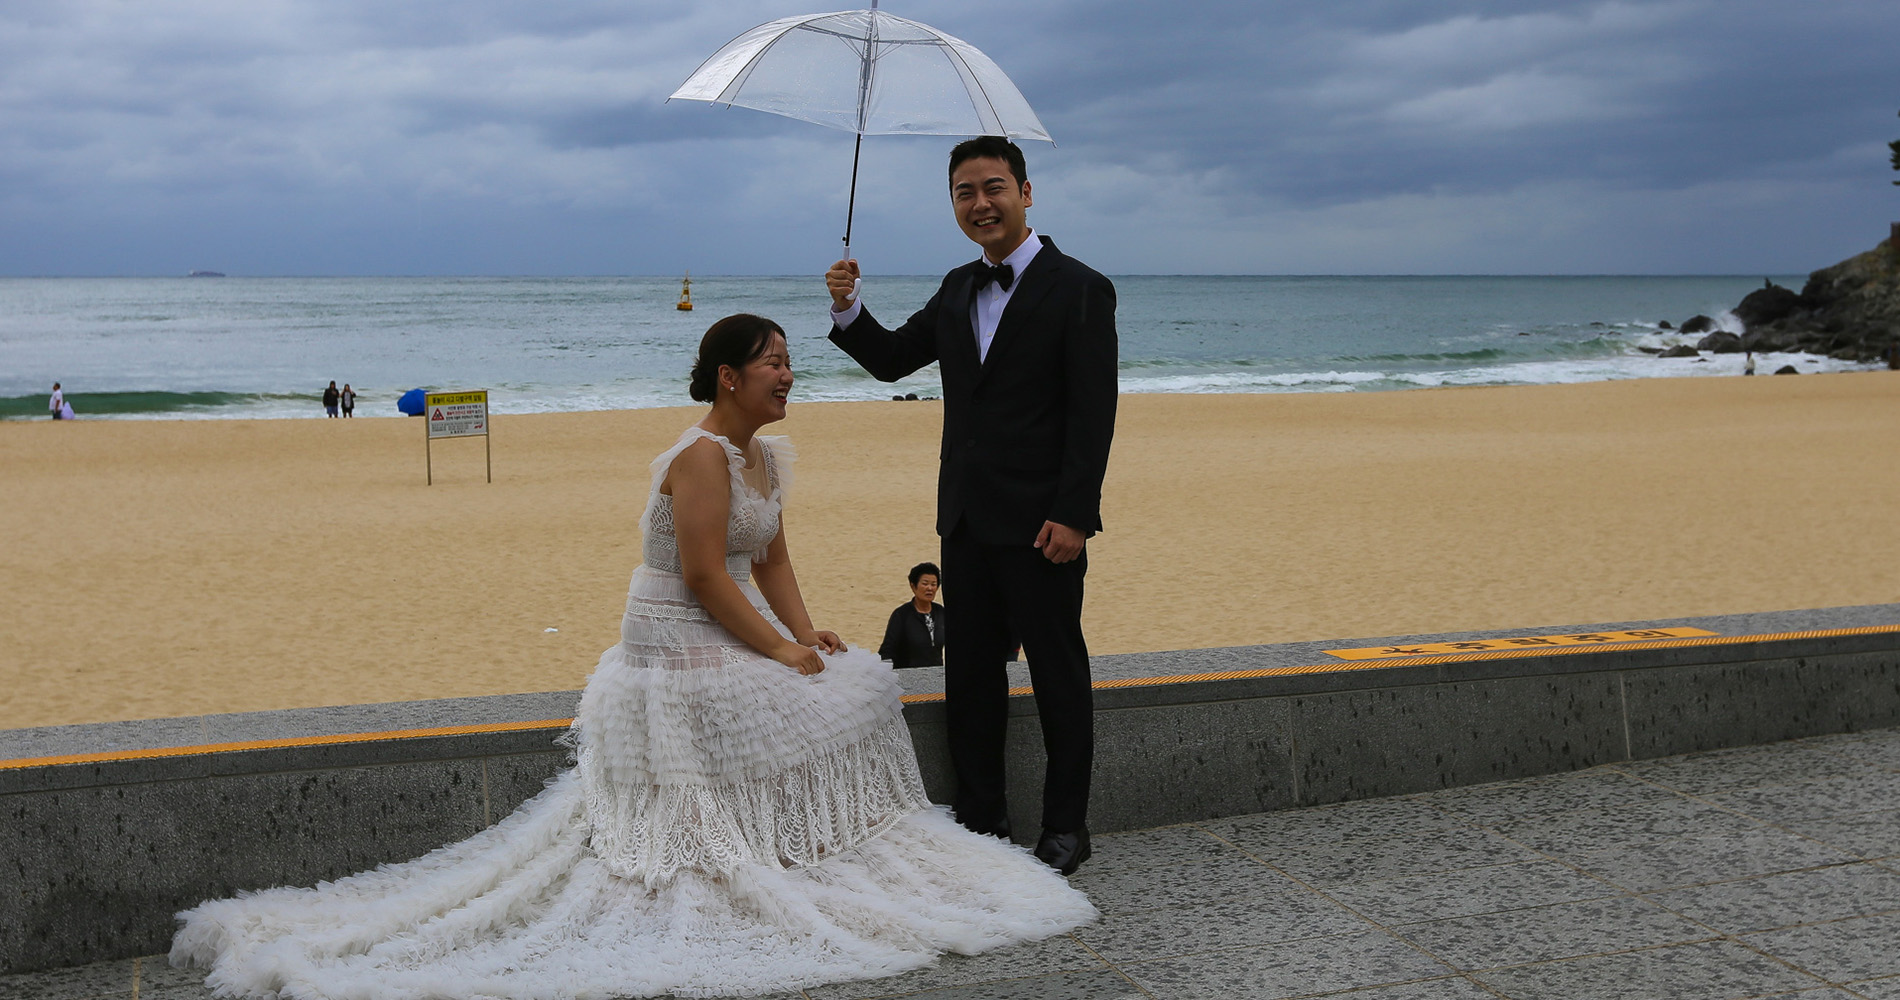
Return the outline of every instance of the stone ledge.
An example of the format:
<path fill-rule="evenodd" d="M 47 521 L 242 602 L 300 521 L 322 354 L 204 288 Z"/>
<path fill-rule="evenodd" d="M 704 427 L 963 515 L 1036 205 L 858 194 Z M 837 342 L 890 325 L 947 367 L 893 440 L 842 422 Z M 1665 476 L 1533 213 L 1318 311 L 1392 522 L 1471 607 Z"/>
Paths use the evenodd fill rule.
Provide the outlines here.
<path fill-rule="evenodd" d="M 1090 823 L 1104 832 L 1539 775 L 1617 761 L 1900 724 L 1900 605 L 1652 622 L 1136 654 L 1097 658 L 1097 677 L 1112 684 L 1097 691 L 1098 752 Z M 0 732 L 0 799 L 12 821 L 0 834 L 0 922 L 26 931 L 0 940 L 0 972 L 21 972 L 165 950 L 172 926 L 152 917 L 242 889 L 314 882 L 420 854 L 504 817 L 566 764 L 552 728 L 491 728 L 560 719 L 572 713 L 576 691 Z M 1449 662 L 1390 661 L 1327 671 L 1276 672 L 1325 662 L 1324 649 L 1573 633 L 1688 624 L 1723 634 L 1720 641 L 1578 650 L 1557 655 L 1492 654 Z M 1041 740 L 1032 698 L 1016 697 L 1008 736 L 1013 826 L 1033 836 L 1041 782 Z M 906 705 L 927 787 L 940 802 L 951 790 L 941 702 Z M 475 731 L 334 743 L 334 736 L 465 726 Z M 913 695 L 940 690 L 941 671 L 900 671 Z M 20 765 L 20 760 L 89 752 L 120 759 Z M 1269 673 L 1188 680 L 1181 675 Z M 125 756 L 185 748 L 180 756 Z"/>

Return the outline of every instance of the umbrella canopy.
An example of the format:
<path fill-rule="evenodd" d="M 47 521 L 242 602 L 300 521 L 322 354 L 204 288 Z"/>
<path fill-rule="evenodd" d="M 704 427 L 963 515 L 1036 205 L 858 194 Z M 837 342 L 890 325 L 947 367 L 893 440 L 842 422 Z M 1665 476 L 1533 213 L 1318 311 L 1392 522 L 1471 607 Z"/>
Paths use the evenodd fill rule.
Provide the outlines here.
<path fill-rule="evenodd" d="M 762 24 L 738 36 L 712 55 L 669 98 L 747 107 L 857 134 L 844 243 L 848 258 L 859 152 L 865 134 L 996 135 L 1054 142 L 1026 100 L 993 60 L 969 43 L 924 24 L 881 12 L 874 1 L 871 9 L 795 16 Z"/>
<path fill-rule="evenodd" d="M 859 134 L 1001 135 L 1016 138 L 1054 141 L 1018 89 L 990 58 L 967 42 L 928 26 L 873 9 L 792 16 L 757 26 L 735 38 L 707 59 L 670 97 L 751 108 Z"/>

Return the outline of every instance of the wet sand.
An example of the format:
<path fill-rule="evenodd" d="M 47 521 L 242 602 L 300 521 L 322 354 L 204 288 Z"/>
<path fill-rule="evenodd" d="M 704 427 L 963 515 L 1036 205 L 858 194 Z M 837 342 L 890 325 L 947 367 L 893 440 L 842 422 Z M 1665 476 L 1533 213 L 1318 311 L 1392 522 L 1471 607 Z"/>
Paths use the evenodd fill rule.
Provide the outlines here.
<path fill-rule="evenodd" d="M 1124 397 L 1103 507 L 1107 530 L 1091 542 L 1086 632 L 1102 653 L 1900 602 L 1900 374 L 1869 372 L 1798 377 L 1712 378 L 1373 393 Z M 616 633 L 649 481 L 647 463 L 701 412 L 677 409 L 496 417 L 493 484 L 484 483 L 480 440 L 437 442 L 434 486 L 426 486 L 419 420 L 0 422 L 0 602 L 0 728 L 235 711 L 578 688 Z M 784 425 L 800 452 L 785 524 L 813 618 L 855 643 L 876 644 L 888 611 L 907 597 L 905 570 L 937 553 L 932 527 L 940 403 L 796 403 Z"/>

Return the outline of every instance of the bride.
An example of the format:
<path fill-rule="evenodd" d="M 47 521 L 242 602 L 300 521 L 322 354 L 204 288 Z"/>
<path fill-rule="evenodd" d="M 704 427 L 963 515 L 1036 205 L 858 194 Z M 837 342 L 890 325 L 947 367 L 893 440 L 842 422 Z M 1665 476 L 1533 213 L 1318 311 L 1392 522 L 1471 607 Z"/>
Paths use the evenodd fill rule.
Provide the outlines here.
<path fill-rule="evenodd" d="M 471 838 L 415 859 L 308 888 L 278 888 L 205 903 L 183 913 L 170 960 L 210 966 L 207 982 L 219 996 L 310 998 L 588 998 L 756 994 L 898 973 L 929 964 L 944 950 L 969 954 L 1066 932 L 1096 916 L 1086 898 L 1022 848 L 966 830 L 925 798 L 892 671 L 876 657 L 813 627 L 797 586 L 780 517 L 794 454 L 784 438 L 756 436 L 757 429 L 783 418 L 793 378 L 783 331 L 768 319 L 740 314 L 717 321 L 703 337 L 690 391 L 712 411 L 656 459 L 643 526 L 644 563 L 633 573 L 620 642 L 605 652 L 587 685 L 568 741 L 576 763 L 508 818 Z"/>

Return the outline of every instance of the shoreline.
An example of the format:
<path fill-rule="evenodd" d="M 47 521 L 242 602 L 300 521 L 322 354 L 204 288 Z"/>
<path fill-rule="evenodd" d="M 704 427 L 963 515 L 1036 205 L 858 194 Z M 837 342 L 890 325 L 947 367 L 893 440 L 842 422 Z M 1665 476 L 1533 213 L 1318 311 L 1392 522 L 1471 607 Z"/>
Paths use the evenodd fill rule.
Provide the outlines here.
<path fill-rule="evenodd" d="M 1562 385 L 1449 387 L 1463 391 L 1124 394 L 1104 502 L 1105 532 L 1092 541 L 1086 626 L 1093 653 L 1112 653 L 1886 603 L 1900 601 L 1900 546 L 1889 499 L 1900 491 L 1900 378 L 1856 371 L 1839 378 L 1642 379 Z M 577 688 L 614 639 L 648 485 L 647 463 L 703 411 L 683 407 L 496 416 L 493 485 L 483 483 L 480 442 L 437 442 L 435 487 L 424 487 L 421 435 L 386 420 L 125 420 L 0 422 L 0 459 L 13 474 L 0 526 L 19 545 L 0 565 L 0 592 L 18 626 L 0 637 L 0 673 L 11 689 L 0 728 Z M 875 645 L 910 564 L 937 558 L 932 522 L 940 409 L 885 402 L 796 403 L 782 429 L 800 449 L 787 512 L 788 537 L 814 619 L 856 644 Z"/>
<path fill-rule="evenodd" d="M 1387 393 L 1421 389 L 1523 387 L 1657 379 L 1716 378 L 1742 374 L 1742 353 L 1685 358 L 1664 358 L 1636 353 L 1608 360 L 1610 367 L 1584 378 L 1486 380 L 1509 368 L 1474 368 L 1419 372 L 1304 371 L 1292 372 L 1258 371 L 1123 375 L 1121 395 L 1292 395 L 1314 393 Z M 321 393 L 129 390 L 69 393 L 78 420 L 137 421 L 299 421 L 322 417 Z M 490 390 L 492 414 L 511 417 L 565 413 L 598 413 L 676 408 L 687 404 L 680 398 L 651 403 L 625 399 L 626 404 L 563 409 L 545 396 L 510 396 L 507 390 Z M 1797 366 L 1798 374 L 1829 374 L 1885 370 L 1885 364 L 1848 362 L 1803 352 L 1755 352 L 1759 373 L 1767 376 L 1783 365 Z M 47 421 L 44 392 L 0 398 L 0 423 Z M 385 419 L 408 415 L 393 413 L 395 395 L 372 389 L 380 395 L 359 396 L 357 419 Z M 864 397 L 804 400 L 804 404 L 891 402 L 891 387 L 882 384 Z M 176 397 L 171 406 L 154 409 L 122 409 L 127 398 L 145 400 L 155 397 Z M 936 400 L 937 386 L 904 384 L 901 388 L 925 401 Z M 192 398 L 225 397 L 234 402 L 202 403 Z M 270 400 L 269 406 L 247 406 L 251 400 Z M 428 391 L 457 391 L 431 386 Z M 1516 362 L 1530 369 L 1536 362 Z M 522 408 L 545 403 L 547 408 Z"/>

